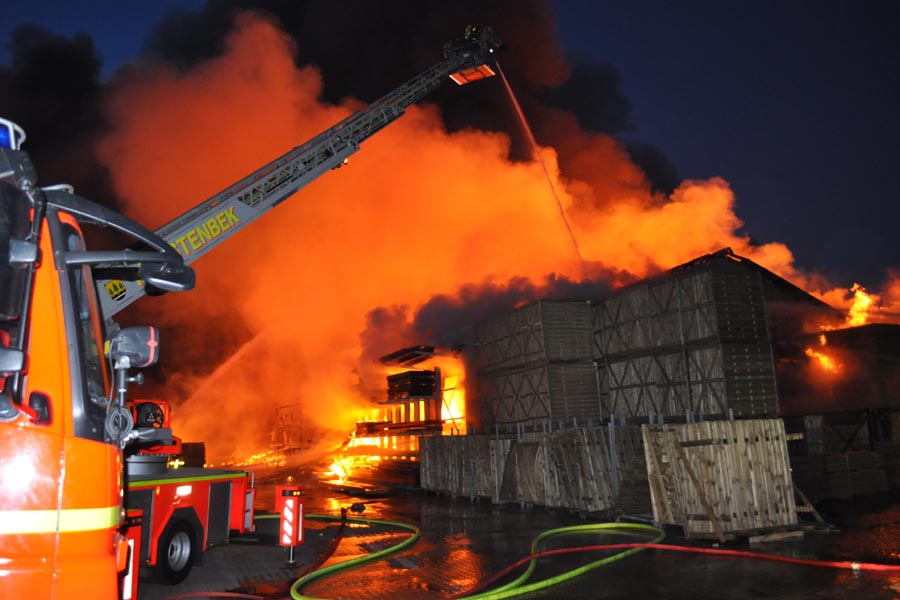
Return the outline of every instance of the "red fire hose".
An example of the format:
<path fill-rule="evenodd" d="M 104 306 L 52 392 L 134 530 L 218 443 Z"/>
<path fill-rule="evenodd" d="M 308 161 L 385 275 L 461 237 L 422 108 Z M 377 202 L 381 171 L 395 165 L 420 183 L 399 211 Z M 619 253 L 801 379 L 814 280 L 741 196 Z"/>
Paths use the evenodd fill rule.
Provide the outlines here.
<path fill-rule="evenodd" d="M 464 597 L 476 594 L 500 580 L 522 565 L 538 558 L 549 556 L 588 551 L 609 550 L 619 550 L 641 548 L 743 558 L 761 559 L 810 566 L 842 569 L 887 572 L 900 572 L 900 564 L 886 564 L 851 561 L 827 561 L 811 559 L 803 559 L 748 551 L 713 548 L 704 548 L 655 543 L 621 543 L 619 544 L 604 544 L 546 550 L 524 557 L 495 574 L 475 587 L 456 597 Z"/>

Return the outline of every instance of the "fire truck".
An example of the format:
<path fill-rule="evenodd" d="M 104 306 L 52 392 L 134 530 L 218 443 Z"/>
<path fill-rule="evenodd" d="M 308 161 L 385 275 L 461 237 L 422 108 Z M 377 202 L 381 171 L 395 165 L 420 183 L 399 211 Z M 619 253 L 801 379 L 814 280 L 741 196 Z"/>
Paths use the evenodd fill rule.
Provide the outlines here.
<path fill-rule="evenodd" d="M 343 165 L 360 143 L 401 116 L 406 108 L 438 88 L 449 77 L 460 85 L 491 76 L 499 41 L 489 27 L 468 27 L 463 38 L 444 45 L 444 59 L 391 92 L 178 217 L 155 232 L 111 210 L 78 196 L 69 185 L 38 187 L 36 171 L 22 145 L 26 132 L 14 123 L 0 119 L 0 598 L 89 598 L 97 600 L 135 597 L 137 567 L 152 567 L 168 581 L 183 579 L 208 546 L 226 540 L 229 531 L 252 528 L 252 494 L 246 472 L 205 469 L 172 470 L 149 448 L 173 445 L 172 433 L 165 420 L 150 424 L 141 416 L 140 403 L 128 403 L 128 386 L 142 382 L 140 369 L 156 362 L 159 352 L 159 331 L 151 326 L 120 328 L 111 317 L 143 295 L 192 290 L 196 280 L 189 264 L 324 173 Z M 134 241 L 125 250 L 88 249 L 83 232 L 84 225 L 110 228 Z M 125 519 L 141 510 L 140 521 Z"/>

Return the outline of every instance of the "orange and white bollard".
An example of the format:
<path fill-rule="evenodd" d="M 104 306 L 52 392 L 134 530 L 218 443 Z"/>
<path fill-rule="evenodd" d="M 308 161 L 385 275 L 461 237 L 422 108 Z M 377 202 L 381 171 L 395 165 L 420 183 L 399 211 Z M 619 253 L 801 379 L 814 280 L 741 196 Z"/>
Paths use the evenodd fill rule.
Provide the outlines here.
<path fill-rule="evenodd" d="M 303 543 L 303 499 L 304 493 L 303 489 L 295 485 L 278 485 L 276 489 L 276 509 L 280 514 L 279 545 L 289 547 L 289 554 L 288 565 L 292 566 L 296 564 L 294 557 L 294 547 Z"/>

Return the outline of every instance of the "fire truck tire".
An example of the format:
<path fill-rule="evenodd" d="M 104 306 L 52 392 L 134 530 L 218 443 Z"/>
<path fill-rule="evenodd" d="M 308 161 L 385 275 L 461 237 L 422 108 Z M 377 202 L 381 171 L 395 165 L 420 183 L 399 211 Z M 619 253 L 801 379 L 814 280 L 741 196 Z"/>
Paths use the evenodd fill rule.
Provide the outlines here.
<path fill-rule="evenodd" d="M 197 554 L 197 544 L 192 526 L 186 520 L 177 520 L 168 524 L 160 538 L 158 546 L 156 571 L 159 579 L 164 583 L 175 584 L 182 582 L 190 573 Z"/>

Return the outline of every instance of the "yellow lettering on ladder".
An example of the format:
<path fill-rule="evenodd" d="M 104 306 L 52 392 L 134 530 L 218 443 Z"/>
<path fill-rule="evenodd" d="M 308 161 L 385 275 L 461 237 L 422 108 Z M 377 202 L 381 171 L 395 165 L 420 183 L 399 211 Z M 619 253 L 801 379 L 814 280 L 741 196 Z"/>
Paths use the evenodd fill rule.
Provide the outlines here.
<path fill-rule="evenodd" d="M 212 216 L 200 225 L 188 231 L 170 244 L 185 258 L 195 253 L 209 243 L 215 240 L 234 227 L 242 221 L 234 213 L 234 205 Z"/>

